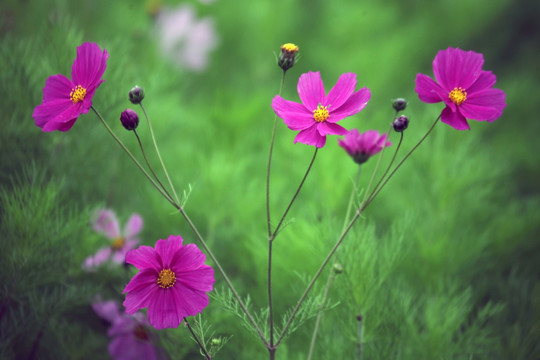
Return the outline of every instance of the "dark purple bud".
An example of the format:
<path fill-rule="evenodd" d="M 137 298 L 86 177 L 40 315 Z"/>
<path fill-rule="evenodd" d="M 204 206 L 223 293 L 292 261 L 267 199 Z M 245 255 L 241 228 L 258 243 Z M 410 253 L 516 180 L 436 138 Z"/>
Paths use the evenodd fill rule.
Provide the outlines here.
<path fill-rule="evenodd" d="M 278 66 L 284 71 L 286 71 L 292 67 L 293 67 L 296 61 L 296 54 L 299 50 L 299 47 L 292 43 L 288 43 L 281 46 L 281 53 L 278 60 Z"/>
<path fill-rule="evenodd" d="M 129 93 L 129 100 L 134 104 L 139 104 L 144 98 L 144 92 L 142 88 L 138 86 L 136 86 L 132 88 Z"/>
<path fill-rule="evenodd" d="M 409 123 L 409 119 L 404 115 L 402 115 L 395 119 L 393 123 L 393 127 L 396 132 L 402 132 L 406 129 L 407 129 Z"/>
<path fill-rule="evenodd" d="M 405 110 L 406 106 L 407 106 L 407 102 L 405 99 L 401 98 L 396 98 L 398 99 L 393 100 L 392 106 L 396 111 L 397 112 L 404 110 Z"/>
<path fill-rule="evenodd" d="M 137 113 L 134 111 L 130 109 L 126 109 L 121 113 L 120 120 L 122 124 L 126 130 L 132 130 L 136 129 L 139 123 L 139 119 Z"/>

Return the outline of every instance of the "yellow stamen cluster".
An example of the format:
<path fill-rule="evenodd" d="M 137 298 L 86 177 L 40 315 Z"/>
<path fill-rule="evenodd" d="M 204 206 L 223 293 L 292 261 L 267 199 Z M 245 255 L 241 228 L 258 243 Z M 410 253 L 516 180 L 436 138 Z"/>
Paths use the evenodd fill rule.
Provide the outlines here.
<path fill-rule="evenodd" d="M 77 85 L 70 93 L 70 98 L 73 103 L 77 103 L 83 101 L 84 97 L 85 98 L 87 90 L 80 85 Z"/>
<path fill-rule="evenodd" d="M 319 105 L 317 109 L 313 111 L 313 117 L 316 122 L 324 122 L 329 116 L 329 112 L 326 106 L 323 106 Z"/>
<path fill-rule="evenodd" d="M 157 279 L 157 284 L 162 288 L 169 288 L 173 286 L 176 282 L 176 276 L 174 272 L 172 270 L 168 269 L 164 269 L 160 271 L 160 272 Z"/>
<path fill-rule="evenodd" d="M 125 244 L 126 242 L 124 237 L 117 237 L 119 238 L 115 238 L 112 243 L 111 246 L 113 249 L 114 250 L 118 250 L 122 248 Z"/>
<path fill-rule="evenodd" d="M 299 51 L 299 47 L 294 44 L 290 43 L 286 43 L 281 46 L 281 50 L 286 53 L 291 54 L 297 53 Z"/>
<path fill-rule="evenodd" d="M 450 100 L 457 105 L 461 105 L 467 98 L 467 94 L 465 90 L 460 87 L 457 87 L 452 90 L 448 95 Z"/>

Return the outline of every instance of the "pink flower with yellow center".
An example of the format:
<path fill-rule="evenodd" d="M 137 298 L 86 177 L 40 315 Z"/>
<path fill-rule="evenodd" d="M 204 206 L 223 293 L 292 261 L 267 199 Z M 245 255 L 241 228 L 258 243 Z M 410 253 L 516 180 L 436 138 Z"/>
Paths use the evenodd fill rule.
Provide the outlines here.
<path fill-rule="evenodd" d="M 120 224 L 113 210 L 105 209 L 96 212 L 95 218 L 93 221 L 93 230 L 104 235 L 111 240 L 110 245 L 101 248 L 93 255 L 86 258 L 83 264 L 83 269 L 91 271 L 101 266 L 108 261 L 118 264 L 124 264 L 127 252 L 132 249 L 140 243 L 138 236 L 143 226 L 143 218 L 138 214 L 132 214 L 122 231 L 120 231 Z"/>
<path fill-rule="evenodd" d="M 101 78 L 106 68 L 106 63 L 108 58 L 108 54 L 107 50 L 101 50 L 97 44 L 93 43 L 84 43 L 77 48 L 77 56 L 73 63 L 71 75 L 73 79 L 69 80 L 66 76 L 59 74 L 51 76 L 47 79 L 43 92 L 43 98 L 42 103 L 35 108 L 32 115 L 36 125 L 44 131 L 68 131 L 73 125 L 79 116 L 84 113 L 87 113 L 92 105 L 92 98 L 96 90 L 104 80 Z"/>
<path fill-rule="evenodd" d="M 458 48 L 450 48 L 439 51 L 433 62 L 433 70 L 437 83 L 425 74 L 417 74 L 415 90 L 421 101 L 428 103 L 444 102 L 446 106 L 441 113 L 441 121 L 458 130 L 470 129 L 466 119 L 493 122 L 501 116 L 506 105 L 505 100 L 505 94 L 501 89 L 492 88 L 496 81 L 495 75 L 490 71 L 483 71 L 482 67 L 484 62 L 483 55 L 472 51 L 465 51 Z"/>
<path fill-rule="evenodd" d="M 353 115 L 364 109 L 371 96 L 369 89 L 365 87 L 355 92 L 357 82 L 355 73 L 346 73 L 340 76 L 335 86 L 326 94 L 319 72 L 310 72 L 300 75 L 297 88 L 301 103 L 285 100 L 279 95 L 275 96 L 272 102 L 272 107 L 278 116 L 283 119 L 288 128 L 295 131 L 300 131 L 294 141 L 322 148 L 326 142 L 326 135 L 343 135 L 347 133 L 346 129 L 336 123 L 345 118 Z"/>
<path fill-rule="evenodd" d="M 157 329 L 178 327 L 185 316 L 193 316 L 201 312 L 209 303 L 208 292 L 212 291 L 214 280 L 214 270 L 208 265 L 204 264 L 206 257 L 195 244 L 189 244 L 184 246 L 182 237 L 172 235 L 166 240 L 158 240 L 154 248 L 147 246 L 142 246 L 129 252 L 126 257 L 126 262 L 135 266 L 139 271 L 124 288 L 123 293 L 127 293 L 124 305 L 128 314 L 134 314 L 138 309 L 148 308 L 147 314 L 150 324 Z"/>
<path fill-rule="evenodd" d="M 360 134 L 357 129 L 352 129 L 345 135 L 344 139 L 339 139 L 338 143 L 353 159 L 357 164 L 361 164 L 367 161 L 372 156 L 380 152 L 383 148 L 392 145 L 387 139 L 387 134 L 379 134 L 379 132 L 375 130 L 369 130 Z"/>

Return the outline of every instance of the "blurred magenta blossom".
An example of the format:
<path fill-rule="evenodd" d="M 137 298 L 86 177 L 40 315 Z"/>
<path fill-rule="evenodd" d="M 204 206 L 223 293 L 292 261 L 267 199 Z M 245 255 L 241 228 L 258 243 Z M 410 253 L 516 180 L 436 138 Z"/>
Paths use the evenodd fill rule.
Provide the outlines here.
<path fill-rule="evenodd" d="M 379 134 L 379 132 L 374 130 L 369 130 L 361 134 L 357 129 L 352 129 L 345 135 L 344 139 L 339 139 L 338 143 L 353 159 L 356 163 L 361 164 L 367 161 L 372 156 L 380 152 L 383 148 L 391 145 L 390 141 L 386 141 L 386 134 Z"/>
<path fill-rule="evenodd" d="M 96 314 L 111 324 L 107 334 L 111 339 L 108 348 L 113 359 L 118 360 L 130 360 L 145 359 L 152 360 L 160 358 L 158 350 L 153 346 L 151 332 L 148 321 L 145 315 L 139 312 L 132 315 L 121 312 L 118 302 L 112 300 L 104 301 L 99 296 L 91 305 Z"/>
<path fill-rule="evenodd" d="M 191 4 L 183 4 L 173 9 L 163 7 L 158 14 L 156 21 L 157 34 L 160 48 L 164 56 L 171 60 L 180 67 L 199 72 L 204 70 L 208 67 L 210 53 L 216 48 L 219 42 L 213 18 L 208 17 L 197 19 L 195 10 Z"/>
<path fill-rule="evenodd" d="M 148 307 L 148 318 L 151 325 L 156 329 L 175 328 L 179 326 L 184 317 L 198 315 L 209 303 L 208 292 L 213 291 L 214 275 L 213 267 L 204 264 L 206 257 L 195 244 L 182 245 L 183 240 L 181 236 L 170 235 L 167 240 L 158 240 L 154 248 L 147 246 L 142 246 L 129 252 L 126 257 L 126 262 L 135 266 L 139 271 L 124 288 L 123 293 L 127 293 L 124 305 L 128 314 L 132 314 L 140 309 Z"/>
<path fill-rule="evenodd" d="M 472 51 L 465 51 L 458 48 L 449 48 L 438 52 L 433 62 L 433 70 L 437 83 L 425 74 L 417 74 L 415 90 L 422 101 L 428 103 L 444 102 L 446 106 L 441 113 L 441 121 L 459 130 L 465 130 L 470 129 L 466 119 L 492 122 L 501 116 L 506 105 L 505 100 L 505 93 L 499 89 L 492 88 L 496 81 L 495 75 L 490 71 L 481 70 L 484 63 L 483 55 Z"/>
<path fill-rule="evenodd" d="M 79 116 L 84 113 L 87 113 L 92 105 L 92 98 L 99 85 L 105 81 L 101 78 L 105 71 L 108 54 L 107 50 L 101 50 L 97 44 L 93 43 L 84 43 L 77 48 L 77 56 L 73 63 L 71 72 L 72 78 L 70 81 L 66 76 L 59 74 L 50 76 L 46 81 L 45 87 L 43 89 L 43 96 L 42 103 L 35 108 L 32 115 L 37 126 L 48 132 L 56 130 L 63 131 L 68 131 L 73 125 Z"/>
<path fill-rule="evenodd" d="M 327 95 L 319 72 L 310 72 L 300 75 L 297 88 L 301 103 L 285 100 L 277 94 L 272 101 L 272 107 L 278 116 L 283 119 L 288 128 L 295 131 L 300 130 L 294 141 L 322 148 L 326 142 L 326 135 L 345 135 L 348 131 L 336 123 L 345 118 L 353 115 L 364 109 L 371 96 L 370 90 L 366 87 L 354 92 L 357 82 L 355 73 L 346 73 L 341 75 L 336 84 Z"/>
<path fill-rule="evenodd" d="M 93 270 L 108 261 L 119 264 L 124 264 L 127 252 L 135 247 L 140 241 L 137 236 L 141 230 L 143 225 L 142 217 L 138 214 L 132 214 L 121 233 L 119 222 L 114 212 L 108 209 L 97 211 L 92 222 L 93 228 L 96 232 L 104 235 L 113 242 L 110 245 L 99 249 L 95 254 L 86 258 L 83 264 L 83 268 L 87 270 Z"/>

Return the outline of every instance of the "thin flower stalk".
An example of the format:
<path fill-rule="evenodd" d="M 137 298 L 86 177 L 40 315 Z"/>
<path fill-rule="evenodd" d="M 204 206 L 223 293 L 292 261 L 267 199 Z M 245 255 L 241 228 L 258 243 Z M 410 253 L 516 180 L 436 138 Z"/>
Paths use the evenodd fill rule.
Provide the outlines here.
<path fill-rule="evenodd" d="M 197 343 L 202 353 L 205 357 L 207 360 L 211 360 L 212 358 L 209 354 L 204 345 L 199 339 L 192 328 L 187 318 L 183 318 L 184 322 L 189 330 L 192 336 Z"/>

